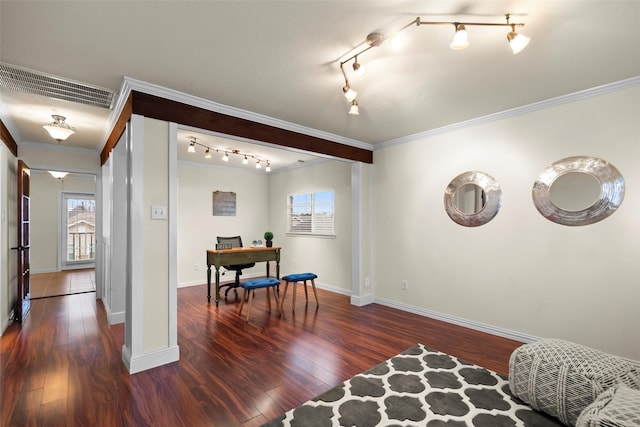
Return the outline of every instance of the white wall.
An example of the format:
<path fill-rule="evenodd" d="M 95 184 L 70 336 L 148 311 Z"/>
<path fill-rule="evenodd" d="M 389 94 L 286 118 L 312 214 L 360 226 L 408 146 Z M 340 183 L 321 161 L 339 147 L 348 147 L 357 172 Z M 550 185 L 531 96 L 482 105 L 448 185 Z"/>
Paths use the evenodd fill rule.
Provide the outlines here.
<path fill-rule="evenodd" d="M 60 238 L 61 196 L 62 192 L 90 193 L 95 195 L 95 185 L 96 179 L 94 175 L 69 174 L 63 179 L 54 178 L 48 171 L 31 169 L 31 176 L 31 253 L 31 269 L 32 273 L 59 271 L 59 258 Z"/>
<path fill-rule="evenodd" d="M 374 267 L 376 296 L 379 301 L 419 312 L 440 314 L 532 336 L 563 338 L 640 361 L 640 341 L 638 337 L 640 286 L 640 235 L 640 170 L 637 166 L 640 155 L 638 110 L 640 89 L 636 87 L 520 115 L 377 150 L 374 154 L 374 222 L 375 244 Z M 576 227 L 561 226 L 541 217 L 532 203 L 531 190 L 534 181 L 546 166 L 560 159 L 576 155 L 596 156 L 611 162 L 625 177 L 626 193 L 622 205 L 611 217 L 592 225 Z M 450 180 L 464 171 L 481 170 L 494 177 L 503 189 L 502 209 L 491 222 L 483 226 L 468 228 L 454 223 L 446 214 L 443 203 L 444 191 Z M 402 279 L 408 280 L 409 290 L 401 290 Z"/>
<path fill-rule="evenodd" d="M 201 164 L 181 162 L 178 165 L 178 239 L 177 252 L 178 286 L 206 284 L 206 249 L 215 249 L 216 237 L 241 235 L 244 246 L 250 246 L 253 240 L 264 240 L 263 233 L 271 228 L 269 217 L 270 198 L 268 184 L 269 175 L 263 171 L 258 172 L 221 167 L 213 167 Z M 213 191 L 236 192 L 236 216 L 213 216 Z M 243 278 L 265 275 L 265 263 L 258 263 L 255 267 L 243 270 Z M 232 270 L 221 277 L 221 281 L 233 281 L 236 274 Z"/>
<path fill-rule="evenodd" d="M 340 292 L 350 294 L 352 290 L 352 274 L 351 162 L 329 160 L 302 167 L 271 175 L 269 184 L 271 228 L 274 234 L 274 245 L 282 246 L 281 263 L 281 274 L 312 272 L 318 274 L 317 285 Z M 331 188 L 335 190 L 335 238 L 313 237 L 286 234 L 286 213 L 288 196 L 295 193 L 316 191 Z"/>

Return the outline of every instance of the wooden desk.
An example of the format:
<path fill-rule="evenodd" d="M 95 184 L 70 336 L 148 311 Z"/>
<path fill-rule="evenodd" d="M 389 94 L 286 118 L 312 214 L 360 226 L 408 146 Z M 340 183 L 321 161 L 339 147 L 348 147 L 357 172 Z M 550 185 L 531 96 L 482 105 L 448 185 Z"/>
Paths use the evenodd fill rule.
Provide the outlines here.
<path fill-rule="evenodd" d="M 207 250 L 207 296 L 209 303 L 211 298 L 211 265 L 215 266 L 215 279 L 216 307 L 220 299 L 219 293 L 220 281 L 220 267 L 224 265 L 236 265 L 260 262 L 267 262 L 266 267 L 266 276 L 269 277 L 270 273 L 270 268 L 269 261 L 276 261 L 276 278 L 279 279 L 280 275 L 279 263 L 280 259 L 280 247 L 248 247 L 244 248 L 238 248 L 218 250 Z"/>

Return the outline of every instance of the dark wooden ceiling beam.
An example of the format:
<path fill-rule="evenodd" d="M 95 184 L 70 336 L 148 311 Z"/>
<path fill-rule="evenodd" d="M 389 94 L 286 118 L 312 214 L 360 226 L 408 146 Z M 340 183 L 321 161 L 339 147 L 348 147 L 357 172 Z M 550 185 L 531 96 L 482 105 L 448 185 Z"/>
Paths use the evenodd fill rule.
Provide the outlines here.
<path fill-rule="evenodd" d="M 0 119 L 0 138 L 8 148 L 12 152 L 14 156 L 18 156 L 17 144 L 12 136 L 9 131 Z"/>
<path fill-rule="evenodd" d="M 268 125 L 216 112 L 156 96 L 136 91 L 132 91 L 101 153 L 101 163 L 104 164 L 123 133 L 132 114 L 136 114 L 147 117 L 180 124 L 233 136 L 269 143 L 284 147 L 297 149 L 338 158 L 368 163 L 373 163 L 373 155 L 372 151 Z"/>

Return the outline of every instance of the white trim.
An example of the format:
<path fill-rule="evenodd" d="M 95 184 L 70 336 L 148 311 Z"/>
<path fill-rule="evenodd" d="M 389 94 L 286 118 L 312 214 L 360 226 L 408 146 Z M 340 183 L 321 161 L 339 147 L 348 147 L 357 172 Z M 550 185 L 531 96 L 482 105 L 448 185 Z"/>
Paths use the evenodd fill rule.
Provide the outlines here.
<path fill-rule="evenodd" d="M 374 151 L 394 146 L 428 138 L 493 122 L 525 114 L 566 104 L 592 97 L 640 86 L 640 76 L 595 87 L 565 95 L 495 113 L 448 125 L 411 135 L 390 140 L 380 144 L 375 145 Z"/>
<path fill-rule="evenodd" d="M 541 338 L 535 336 L 529 335 L 474 321 L 433 311 L 408 305 L 394 301 L 379 298 L 375 298 L 375 303 L 411 313 L 457 325 L 487 333 L 526 343 L 537 341 Z"/>
<path fill-rule="evenodd" d="M 130 272 L 127 283 L 130 300 L 126 305 L 126 310 L 130 310 L 129 317 L 131 321 L 130 330 L 131 334 L 129 343 L 131 347 L 128 351 L 132 357 L 137 358 L 144 353 L 144 220 L 144 133 L 144 117 L 137 115 L 131 115 L 131 135 L 129 143 L 130 157 L 129 183 L 130 191 L 129 209 L 130 213 L 130 224 L 129 237 L 131 250 L 129 254 Z"/>
<path fill-rule="evenodd" d="M 103 300 L 103 304 L 106 312 L 109 325 L 120 324 L 125 322 L 125 313 L 124 311 L 118 312 L 112 312 L 111 308 L 106 300 Z"/>
<path fill-rule="evenodd" d="M 164 365 L 174 362 L 179 361 L 179 349 L 177 346 L 165 348 L 156 351 L 148 352 L 140 356 L 134 356 L 129 353 L 127 348 L 123 345 L 122 355 L 122 359 L 130 374 L 133 374 Z"/>
<path fill-rule="evenodd" d="M 362 164 L 358 162 L 353 162 L 350 167 L 351 175 L 351 237 L 352 251 L 351 263 L 352 267 L 351 278 L 351 299 L 352 303 L 356 299 L 360 299 L 363 293 L 362 262 L 362 202 L 361 198 L 362 190 Z"/>
<path fill-rule="evenodd" d="M 351 295 L 351 291 L 331 285 L 323 283 L 316 281 L 315 283 L 317 288 L 323 289 L 329 291 L 340 294 L 349 296 Z M 311 285 L 306 285 L 309 286 Z"/>
<path fill-rule="evenodd" d="M 167 264 L 168 264 L 168 277 L 169 281 L 168 298 L 168 344 L 170 348 L 177 347 L 178 329 L 177 300 L 177 240 L 178 184 L 178 175 L 177 166 L 178 148 L 177 135 L 178 127 L 176 123 L 169 123 L 168 166 L 168 231 L 168 240 L 169 244 Z"/>
<path fill-rule="evenodd" d="M 111 125 L 115 124 L 115 122 L 131 90 L 133 90 L 160 97 L 207 110 L 283 129 L 302 134 L 320 138 L 334 142 L 369 150 L 373 150 L 373 145 L 368 143 L 311 128 L 241 109 L 222 104 L 175 90 L 124 76 L 121 94 L 116 104 L 117 108 L 114 108 L 114 112 L 118 111 L 118 114 Z"/>
<path fill-rule="evenodd" d="M 359 296 L 351 296 L 351 300 L 350 301 L 351 305 L 357 306 L 360 307 L 371 304 L 375 302 L 375 297 L 371 294 L 367 294 L 369 295 Z"/>

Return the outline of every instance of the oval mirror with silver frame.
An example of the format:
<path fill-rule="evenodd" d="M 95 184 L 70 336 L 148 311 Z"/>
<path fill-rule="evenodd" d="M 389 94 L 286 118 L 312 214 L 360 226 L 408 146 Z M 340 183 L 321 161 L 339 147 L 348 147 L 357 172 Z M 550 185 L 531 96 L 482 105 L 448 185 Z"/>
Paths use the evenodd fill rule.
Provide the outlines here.
<path fill-rule="evenodd" d="M 471 227 L 479 226 L 485 224 L 493 219 L 497 214 L 501 205 L 501 188 L 494 178 L 485 173 L 477 171 L 470 171 L 461 174 L 456 177 L 450 182 L 445 191 L 444 198 L 445 209 L 450 218 L 455 222 L 461 225 Z"/>
<path fill-rule="evenodd" d="M 545 168 L 533 185 L 532 196 L 534 204 L 539 212 L 550 221 L 563 225 L 576 226 L 592 224 L 608 217 L 619 207 L 623 200 L 625 187 L 623 177 L 614 166 L 602 159 L 586 156 L 574 156 L 557 161 Z"/>

